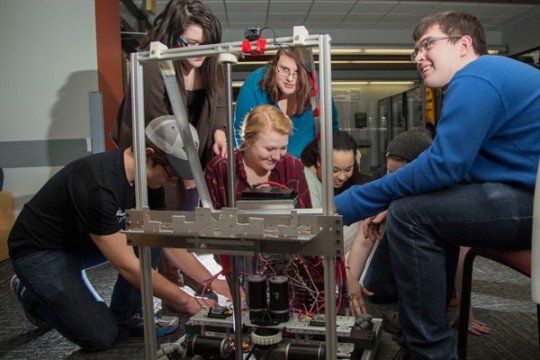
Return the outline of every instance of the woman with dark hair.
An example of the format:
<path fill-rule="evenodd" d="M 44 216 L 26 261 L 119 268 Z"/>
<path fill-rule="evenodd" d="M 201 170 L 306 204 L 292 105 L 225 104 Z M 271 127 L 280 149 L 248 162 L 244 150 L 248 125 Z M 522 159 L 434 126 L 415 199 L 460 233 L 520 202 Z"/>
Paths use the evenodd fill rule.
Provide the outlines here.
<path fill-rule="evenodd" d="M 316 126 L 310 99 L 310 86 L 313 82 L 312 74 L 308 73 L 303 64 L 298 50 L 290 48 L 278 51 L 268 66 L 257 69 L 248 77 L 241 88 L 237 99 L 234 118 L 235 145 L 237 149 L 242 145 L 241 132 L 242 122 L 247 114 L 257 105 L 266 104 L 274 105 L 291 118 L 293 125 L 293 132 L 289 138 L 288 152 L 297 158 L 307 144 L 316 138 Z M 338 131 L 337 109 L 332 102 L 333 124 L 333 130 Z"/>
<path fill-rule="evenodd" d="M 341 131 L 337 131 L 332 134 L 333 147 L 332 168 L 333 174 L 334 196 L 355 185 L 366 183 L 359 169 L 356 159 L 356 155 L 358 147 L 356 142 L 347 132 Z M 304 166 L 304 170 L 310 193 L 313 208 L 322 208 L 322 179 L 321 156 L 319 146 L 320 139 L 316 139 L 309 143 L 302 152 L 300 157 Z M 350 291 L 349 296 L 349 306 L 352 314 L 358 315 L 366 312 L 366 308 L 361 296 L 355 296 Z M 354 240 L 361 229 L 356 225 L 344 228 L 344 248 L 346 254 L 350 248 Z M 352 281 L 349 269 L 344 269 L 344 278 L 346 278 L 348 284 Z"/>
<path fill-rule="evenodd" d="M 334 195 L 339 194 L 353 185 L 363 184 L 365 182 L 356 163 L 356 154 L 358 146 L 355 141 L 347 132 L 339 131 L 333 133 L 333 169 Z M 305 147 L 301 154 L 301 160 L 305 167 L 306 177 L 310 186 L 310 193 L 312 196 L 312 204 L 319 204 L 319 206 L 312 205 L 315 207 L 320 207 L 322 197 L 321 190 L 322 192 L 321 180 L 322 182 L 321 156 L 319 148 L 319 139 L 315 139 Z"/>
<path fill-rule="evenodd" d="M 226 138 L 226 113 L 223 80 L 223 70 L 215 57 L 196 57 L 173 61 L 176 79 L 187 113 L 189 123 L 196 128 L 199 140 L 198 154 L 203 168 L 216 153 L 225 157 L 227 153 Z M 170 48 L 194 47 L 199 45 L 221 43 L 221 26 L 218 19 L 202 0 L 171 0 L 156 18 L 153 27 L 139 45 L 139 51 L 148 51 L 151 42 L 158 41 Z M 182 277 L 195 289 L 201 288 L 199 282 L 206 277 L 207 272 L 196 271 L 200 262 L 195 256 L 184 249 L 164 249 L 159 264 L 159 272 L 178 285 L 183 286 Z M 145 124 L 160 116 L 173 114 L 172 106 L 158 64 L 154 62 L 143 65 Z M 179 179 L 178 184 L 168 184 L 162 189 L 149 191 L 149 206 L 155 209 L 166 208 L 172 210 L 192 210 L 197 206 L 199 199 L 194 180 Z M 110 133 L 111 137 L 120 149 L 128 148 L 132 143 L 132 98 L 129 92 L 123 99 Z M 228 288 L 223 281 L 216 280 L 208 288 L 228 296 Z M 186 264 L 195 264 L 192 268 L 186 270 Z M 183 275 L 178 271 L 182 267 Z"/>
<path fill-rule="evenodd" d="M 226 155 L 226 117 L 222 67 L 218 63 L 216 57 L 198 57 L 173 61 L 176 74 L 176 78 L 188 115 L 189 121 L 197 130 L 200 143 L 198 153 L 203 167 L 216 154 Z M 155 18 L 154 26 L 142 41 L 139 48 L 142 51 L 148 51 L 151 42 L 158 41 L 170 48 L 190 47 L 221 42 L 221 24 L 208 6 L 202 0 L 171 0 L 162 13 Z M 143 66 L 145 123 L 159 116 L 173 114 L 172 107 L 163 81 L 158 63 L 148 63 Z M 128 93 L 123 100 L 110 133 L 113 140 L 121 149 L 131 146 L 132 140 L 132 99 Z"/>

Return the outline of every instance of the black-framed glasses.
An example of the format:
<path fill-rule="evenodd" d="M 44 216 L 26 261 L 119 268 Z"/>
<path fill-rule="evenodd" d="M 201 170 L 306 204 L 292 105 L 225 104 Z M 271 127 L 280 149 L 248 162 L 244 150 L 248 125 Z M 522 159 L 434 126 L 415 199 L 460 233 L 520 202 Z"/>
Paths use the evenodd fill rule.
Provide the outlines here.
<path fill-rule="evenodd" d="M 163 168 L 169 180 L 172 179 L 178 178 L 178 174 L 177 176 L 172 169 L 169 169 L 167 165 L 161 165 Z"/>
<path fill-rule="evenodd" d="M 193 47 L 203 45 L 205 45 L 205 43 L 201 41 L 194 40 L 188 39 L 188 40 L 183 38 L 182 36 L 179 36 L 178 39 L 183 46 L 188 47 Z"/>
<path fill-rule="evenodd" d="M 430 50 L 432 43 L 437 42 L 435 41 L 454 39 L 458 39 L 462 37 L 461 35 L 449 35 L 451 36 L 429 37 L 428 37 L 424 39 L 420 42 L 420 46 L 415 48 L 411 54 L 411 59 L 414 63 L 418 54 L 423 51 L 427 51 Z"/>
<path fill-rule="evenodd" d="M 280 65 L 279 64 L 276 68 L 277 72 L 281 75 L 287 78 L 292 75 L 293 78 L 297 78 L 299 76 L 299 72 L 297 71 L 290 71 L 292 70 L 288 68 Z"/>

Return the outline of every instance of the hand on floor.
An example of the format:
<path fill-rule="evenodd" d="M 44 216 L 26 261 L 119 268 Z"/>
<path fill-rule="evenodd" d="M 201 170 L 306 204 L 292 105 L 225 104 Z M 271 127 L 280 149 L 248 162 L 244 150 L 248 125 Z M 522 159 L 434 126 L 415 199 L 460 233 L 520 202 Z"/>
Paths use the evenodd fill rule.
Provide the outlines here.
<path fill-rule="evenodd" d="M 468 332 L 476 336 L 487 335 L 491 334 L 491 329 L 489 326 L 482 322 L 477 320 L 473 317 L 470 317 L 468 328 Z M 459 318 L 457 315 L 450 323 L 453 328 L 458 328 L 459 326 Z"/>

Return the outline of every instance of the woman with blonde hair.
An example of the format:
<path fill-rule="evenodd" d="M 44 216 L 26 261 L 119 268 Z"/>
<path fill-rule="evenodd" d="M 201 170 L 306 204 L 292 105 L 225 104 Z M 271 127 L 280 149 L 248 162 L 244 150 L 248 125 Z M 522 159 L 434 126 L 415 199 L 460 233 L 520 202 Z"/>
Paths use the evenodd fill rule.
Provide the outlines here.
<path fill-rule="evenodd" d="M 307 183 L 304 175 L 303 164 L 297 159 L 287 153 L 289 135 L 293 129 L 291 119 L 273 105 L 260 105 L 252 110 L 246 117 L 242 126 L 242 144 L 234 154 L 234 159 L 236 174 L 236 198 L 241 200 L 242 192 L 246 188 L 270 182 L 294 189 L 298 194 L 305 207 L 312 207 Z M 227 158 L 217 155 L 208 164 L 204 172 L 205 177 L 213 204 L 216 209 L 228 206 L 227 181 Z"/>
<path fill-rule="evenodd" d="M 258 105 L 245 117 L 241 129 L 241 144 L 234 154 L 236 181 L 234 188 L 236 199 L 242 199 L 242 191 L 248 188 L 256 188 L 260 186 L 278 186 L 293 189 L 298 193 L 300 207 L 311 208 L 312 204 L 309 190 L 304 171 L 304 164 L 298 159 L 288 153 L 288 143 L 289 135 L 293 130 L 292 120 L 273 105 Z M 303 256 L 299 254 L 266 254 L 262 253 L 255 256 L 253 269 L 246 269 L 247 271 L 262 275 L 283 275 L 287 276 L 291 294 L 289 304 L 291 311 L 301 316 L 311 316 L 324 310 L 324 270 L 319 256 Z M 217 155 L 205 168 L 205 177 L 214 207 L 218 209 L 229 206 L 228 194 L 227 159 Z M 336 310 L 340 311 L 345 300 L 344 294 L 345 270 L 340 259 L 336 265 L 336 284 L 340 290 Z M 223 267 L 223 273 L 230 271 L 228 257 L 220 256 L 220 262 Z"/>

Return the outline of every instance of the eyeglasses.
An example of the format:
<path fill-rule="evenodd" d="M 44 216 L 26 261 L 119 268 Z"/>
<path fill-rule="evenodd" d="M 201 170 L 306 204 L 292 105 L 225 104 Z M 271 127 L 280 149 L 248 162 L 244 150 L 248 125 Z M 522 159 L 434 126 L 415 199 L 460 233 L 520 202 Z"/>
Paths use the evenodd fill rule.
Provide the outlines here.
<path fill-rule="evenodd" d="M 292 75 L 293 78 L 297 78 L 299 76 L 299 72 L 297 71 L 292 71 L 289 68 L 278 65 L 276 69 L 277 69 L 278 74 L 279 74 L 287 78 Z"/>
<path fill-rule="evenodd" d="M 194 47 L 202 45 L 205 45 L 205 43 L 201 41 L 193 40 L 187 40 L 185 39 L 181 36 L 179 36 L 178 39 L 183 46 L 188 47 Z"/>
<path fill-rule="evenodd" d="M 415 48 L 411 54 L 411 59 L 414 63 L 418 54 L 423 51 L 427 51 L 430 50 L 432 43 L 436 42 L 436 41 L 452 39 L 458 39 L 462 37 L 461 35 L 454 35 L 452 36 L 428 37 L 422 40 L 419 47 Z"/>
<path fill-rule="evenodd" d="M 178 175 L 177 175 L 170 169 L 165 165 L 161 165 L 166 173 L 169 180 L 172 179 L 178 178 Z"/>

